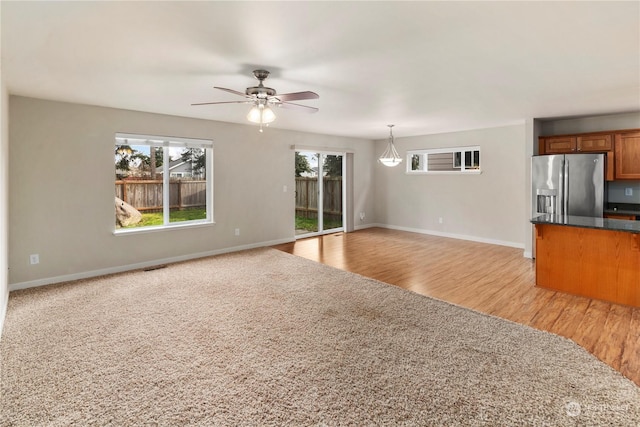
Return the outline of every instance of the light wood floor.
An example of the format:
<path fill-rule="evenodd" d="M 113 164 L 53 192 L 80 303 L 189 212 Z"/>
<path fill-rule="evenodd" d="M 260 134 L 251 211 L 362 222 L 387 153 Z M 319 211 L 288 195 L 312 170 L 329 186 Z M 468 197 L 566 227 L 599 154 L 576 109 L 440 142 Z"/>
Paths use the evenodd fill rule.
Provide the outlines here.
<path fill-rule="evenodd" d="M 345 234 L 341 233 L 299 240 L 293 243 L 274 246 L 274 248 L 345 270 L 363 275 L 419 293 L 570 338 L 577 343 L 636 383 L 640 386 L 640 309 L 565 294 L 535 287 L 535 266 L 533 261 L 523 257 L 523 251 L 519 249 L 379 228 L 372 228 Z"/>

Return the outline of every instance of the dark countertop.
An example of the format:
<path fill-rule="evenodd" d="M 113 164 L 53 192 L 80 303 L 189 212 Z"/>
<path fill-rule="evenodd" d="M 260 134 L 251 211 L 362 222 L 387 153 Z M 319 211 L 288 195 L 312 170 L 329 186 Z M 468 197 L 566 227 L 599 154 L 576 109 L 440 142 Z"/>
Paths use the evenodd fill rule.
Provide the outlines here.
<path fill-rule="evenodd" d="M 597 229 L 615 231 L 622 231 L 634 233 L 640 233 L 640 221 L 611 219 L 591 217 L 555 215 L 551 214 L 542 214 L 531 219 L 531 223 L 536 224 L 562 225 L 566 226 Z"/>

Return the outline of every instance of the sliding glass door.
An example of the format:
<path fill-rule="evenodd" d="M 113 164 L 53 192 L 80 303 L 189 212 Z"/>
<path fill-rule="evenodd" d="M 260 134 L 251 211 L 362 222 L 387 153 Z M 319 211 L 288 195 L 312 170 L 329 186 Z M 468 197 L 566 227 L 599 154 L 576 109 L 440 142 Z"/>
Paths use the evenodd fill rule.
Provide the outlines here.
<path fill-rule="evenodd" d="M 295 206 L 295 231 L 296 237 L 305 237 L 344 230 L 345 207 L 344 198 L 345 193 L 343 153 L 296 151 L 295 158 L 296 201 Z"/>
<path fill-rule="evenodd" d="M 343 197 L 344 193 L 343 189 L 344 185 L 343 175 L 343 155 L 339 154 L 321 154 L 321 162 L 323 166 L 323 176 L 321 180 L 322 208 L 322 230 L 329 232 L 343 230 L 343 224 L 344 208 Z"/>

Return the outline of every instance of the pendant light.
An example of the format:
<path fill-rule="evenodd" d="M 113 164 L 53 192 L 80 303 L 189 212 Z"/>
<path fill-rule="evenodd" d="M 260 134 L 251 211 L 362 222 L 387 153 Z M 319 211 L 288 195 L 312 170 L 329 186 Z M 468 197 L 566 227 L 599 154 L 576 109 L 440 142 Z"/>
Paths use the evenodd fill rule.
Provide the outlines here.
<path fill-rule="evenodd" d="M 258 99 L 255 105 L 252 107 L 247 116 L 247 119 L 251 122 L 256 123 L 260 125 L 260 132 L 263 132 L 263 125 L 267 125 L 275 120 L 276 116 L 264 99 Z"/>
<path fill-rule="evenodd" d="M 383 154 L 379 157 L 379 161 L 384 165 L 388 167 L 393 167 L 398 165 L 402 162 L 402 158 L 399 155 L 394 145 L 394 139 L 392 131 L 393 126 L 395 125 L 391 124 L 386 126 L 388 126 L 390 130 L 390 133 L 387 147 Z"/>

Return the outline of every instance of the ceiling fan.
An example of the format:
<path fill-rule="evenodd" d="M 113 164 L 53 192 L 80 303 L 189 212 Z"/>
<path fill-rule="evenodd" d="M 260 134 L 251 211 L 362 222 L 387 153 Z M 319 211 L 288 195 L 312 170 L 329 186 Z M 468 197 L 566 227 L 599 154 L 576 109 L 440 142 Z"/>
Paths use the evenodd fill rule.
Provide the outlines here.
<path fill-rule="evenodd" d="M 236 103 L 253 105 L 247 116 L 248 121 L 260 124 L 260 132 L 263 131 L 262 126 L 267 125 L 275 120 L 276 116 L 270 107 L 279 107 L 304 111 L 311 113 L 318 111 L 318 108 L 308 106 L 291 102 L 289 101 L 295 101 L 311 99 L 319 99 L 319 95 L 314 92 L 306 91 L 283 94 L 277 94 L 276 90 L 272 88 L 264 86 L 263 82 L 269 76 L 270 72 L 262 69 L 253 70 L 253 75 L 259 82 L 258 86 L 248 87 L 244 93 L 231 89 L 219 87 L 213 88 L 241 96 L 246 99 L 239 101 L 231 101 L 196 103 L 191 106 L 222 104 L 232 104 Z"/>

